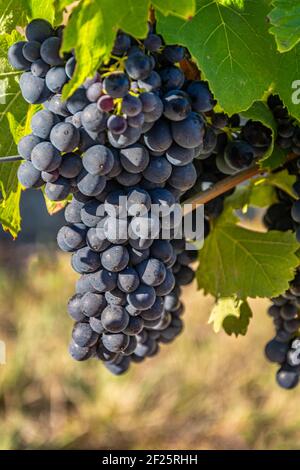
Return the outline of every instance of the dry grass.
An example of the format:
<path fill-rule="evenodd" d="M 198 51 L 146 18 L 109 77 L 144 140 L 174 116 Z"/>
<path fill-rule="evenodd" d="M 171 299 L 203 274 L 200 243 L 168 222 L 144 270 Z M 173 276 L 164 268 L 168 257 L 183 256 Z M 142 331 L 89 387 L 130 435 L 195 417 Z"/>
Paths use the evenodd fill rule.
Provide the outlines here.
<path fill-rule="evenodd" d="M 266 302 L 253 302 L 254 316 L 247 338 L 234 339 L 223 334 L 215 335 L 207 324 L 211 300 L 202 296 L 192 285 L 184 290 L 186 308 L 184 333 L 173 343 L 164 347 L 158 356 L 141 365 L 135 365 L 129 373 L 122 377 L 112 377 L 98 362 L 78 363 L 71 360 L 66 352 L 71 323 L 65 311 L 66 300 L 73 292 L 75 276 L 70 270 L 68 257 L 42 253 L 30 256 L 27 264 L 12 266 L 7 259 L 0 269 L 0 339 L 7 341 L 7 364 L 0 366 L 0 449 L 109 448 L 136 449 L 299 449 L 300 438 L 299 391 L 283 392 L 274 383 L 275 368 L 265 362 L 262 351 L 265 343 L 272 334 L 271 323 L 265 313 Z"/>

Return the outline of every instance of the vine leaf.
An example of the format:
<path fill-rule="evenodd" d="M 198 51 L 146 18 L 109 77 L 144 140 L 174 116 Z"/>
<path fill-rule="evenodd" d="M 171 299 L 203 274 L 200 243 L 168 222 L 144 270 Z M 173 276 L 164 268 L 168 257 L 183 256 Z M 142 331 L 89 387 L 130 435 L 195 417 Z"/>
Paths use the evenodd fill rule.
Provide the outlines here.
<path fill-rule="evenodd" d="M 195 8 L 194 0 L 155 0 L 151 3 L 150 0 L 142 0 L 134 3 L 130 0 L 88 0 L 82 2 L 73 10 L 67 25 L 64 31 L 62 48 L 62 52 L 68 52 L 74 49 L 76 57 L 77 63 L 74 75 L 71 81 L 64 88 L 62 97 L 67 98 L 82 84 L 86 77 L 93 75 L 102 62 L 108 62 L 117 32 L 120 29 L 136 37 L 141 38 L 145 37 L 147 33 L 147 22 L 150 4 L 152 3 L 160 12 L 167 15 L 171 13 L 175 15 L 189 17 L 193 15 Z"/>
<path fill-rule="evenodd" d="M 300 0 L 273 0 L 274 7 L 268 16 L 272 25 L 270 32 L 274 34 L 278 50 L 281 52 L 286 52 L 292 49 L 300 40 Z"/>
<path fill-rule="evenodd" d="M 51 23 L 53 24 L 55 16 L 55 11 L 54 4 L 53 0 L 29 0 L 30 8 L 30 13 L 31 18 L 43 18 L 47 20 Z"/>
<path fill-rule="evenodd" d="M 208 323 L 212 323 L 214 331 L 217 333 L 223 328 L 228 335 L 236 334 L 234 336 L 242 335 L 246 335 L 249 323 L 252 316 L 252 312 L 247 301 L 238 299 L 235 296 L 231 297 L 220 298 L 216 303 L 212 310 Z"/>
<path fill-rule="evenodd" d="M 256 101 L 261 100 L 266 93 L 278 93 L 294 118 L 300 119 L 300 100 L 299 85 L 296 87 L 300 74 L 300 44 L 284 54 L 280 54 L 277 50 L 274 36 L 269 33 L 269 26 L 266 20 L 271 8 L 269 0 L 253 0 L 246 2 L 242 5 L 232 1 L 208 0 L 198 0 L 196 14 L 189 22 L 174 17 L 166 18 L 158 13 L 157 17 L 158 23 L 157 28 L 168 43 L 180 43 L 188 48 L 198 66 L 211 88 L 222 109 L 230 115 L 247 110 Z M 272 159 L 275 165 L 276 158 L 280 161 L 283 154 L 276 152 Z"/>
<path fill-rule="evenodd" d="M 254 101 L 260 99 L 274 79 L 274 71 L 272 64 L 274 60 L 275 44 L 272 37 L 268 32 L 265 18 L 269 12 L 269 6 L 266 0 L 254 0 L 245 3 L 243 8 L 239 8 L 235 4 L 213 0 L 202 0 L 197 2 L 196 14 L 191 21 L 185 22 L 174 17 L 168 19 L 158 14 L 158 30 L 169 43 L 180 43 L 187 46 L 204 75 L 221 106 L 227 113 L 231 114 L 248 109 Z"/>
<path fill-rule="evenodd" d="M 204 289 L 205 293 L 210 293 L 217 298 L 235 295 L 242 300 L 248 297 L 275 297 L 289 288 L 289 282 L 294 278 L 294 271 L 300 262 L 296 254 L 298 244 L 293 233 L 272 231 L 265 233 L 252 231 L 226 222 L 226 217 L 221 217 L 219 222 L 215 226 L 199 254 L 200 264 L 197 273 L 198 287 Z"/>

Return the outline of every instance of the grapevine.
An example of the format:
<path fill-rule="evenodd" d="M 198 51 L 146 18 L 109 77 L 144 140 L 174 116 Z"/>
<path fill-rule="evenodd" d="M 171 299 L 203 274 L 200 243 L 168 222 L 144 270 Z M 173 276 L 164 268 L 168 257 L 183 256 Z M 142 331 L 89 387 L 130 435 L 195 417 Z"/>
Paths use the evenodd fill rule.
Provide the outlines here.
<path fill-rule="evenodd" d="M 116 5 L 116 28 L 108 26 L 109 34 L 87 32 L 88 18 L 93 14 L 97 26 L 97 7 L 105 17 L 108 11 L 95 0 L 88 7 L 82 2 L 68 6 L 66 24 L 60 24 L 62 10 L 48 18 L 27 14 L 30 21 L 15 22 L 2 37 L 6 58 L 6 72 L 10 71 L 21 94 L 20 119 L 27 123 L 13 130 L 11 115 L 7 112 L 8 125 L 15 142 L 15 155 L 10 155 L 4 142 L 1 148 L 0 182 L 5 196 L 0 211 L 2 225 L 15 236 L 19 230 L 19 217 L 7 208 L 5 197 L 13 192 L 13 204 L 18 207 L 21 190 L 32 189 L 42 190 L 48 205 L 64 207 L 65 224 L 57 233 L 57 244 L 62 251 L 70 253 L 72 269 L 79 274 L 74 294 L 68 302 L 67 310 L 74 323 L 69 351 L 75 361 L 100 360 L 111 373 L 118 375 L 126 372 L 132 363 L 139 363 L 157 354 L 163 344 L 172 342 L 183 329 L 184 287 L 197 278 L 198 287 L 215 297 L 216 303 L 210 318 L 216 330 L 223 328 L 228 334 L 245 335 L 252 314 L 246 299 L 256 297 L 270 298 L 272 303 L 268 310 L 275 326 L 275 336 L 264 349 L 267 359 L 278 364 L 277 381 L 282 388 L 292 389 L 299 383 L 300 277 L 298 253 L 300 238 L 300 140 L 299 111 L 279 76 L 273 81 L 258 72 L 255 87 L 242 73 L 251 66 L 250 59 L 236 70 L 230 52 L 221 60 L 210 48 L 209 40 L 215 33 L 214 4 L 225 11 L 239 7 L 205 2 L 212 32 L 202 41 L 202 31 L 193 42 L 200 21 L 195 2 L 187 0 L 170 12 L 167 7 L 146 2 L 140 26 L 130 16 L 126 25 Z M 205 246 L 198 251 L 196 240 L 180 235 L 175 207 L 182 205 L 185 214 L 194 210 L 204 203 L 202 238 Z M 251 43 L 253 28 L 263 28 L 271 60 L 292 60 L 289 50 L 277 52 L 273 31 L 255 17 L 247 32 Z M 264 230 L 257 232 L 240 226 L 243 214 L 250 206 L 264 208 Z M 262 67 L 264 51 L 253 45 L 253 72 Z M 224 73 L 224 87 L 216 73 L 226 67 L 228 59 L 233 63 Z M 260 8 L 272 19 L 269 1 Z M 245 22 L 256 6 L 245 6 Z M 300 60 L 298 44 L 293 44 L 295 58 Z M 18 189 L 13 191 L 9 171 L 14 171 L 13 180 Z M 160 207 L 158 213 L 153 212 L 153 205 Z M 22 35 L 15 26 L 22 26 Z"/>

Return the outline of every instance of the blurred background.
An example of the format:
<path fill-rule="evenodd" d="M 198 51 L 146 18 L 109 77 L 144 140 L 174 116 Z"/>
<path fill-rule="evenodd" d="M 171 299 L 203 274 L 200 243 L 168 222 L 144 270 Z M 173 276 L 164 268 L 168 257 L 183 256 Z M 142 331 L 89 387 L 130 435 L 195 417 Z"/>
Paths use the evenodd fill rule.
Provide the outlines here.
<path fill-rule="evenodd" d="M 196 290 L 196 284 L 185 288 L 183 298 L 186 305 L 184 333 L 172 343 L 163 347 L 159 355 L 141 364 L 134 365 L 126 376 L 114 377 L 97 361 L 77 363 L 69 357 L 67 349 L 72 323 L 66 312 L 67 299 L 73 294 L 76 275 L 70 268 L 68 256 L 56 251 L 55 240 L 57 229 L 62 223 L 62 214 L 48 217 L 41 193 L 27 191 L 22 201 L 23 231 L 18 240 L 14 242 L 8 234 L 0 234 L 0 339 L 6 343 L 6 364 L 0 365 L 0 449 L 299 449 L 300 437 L 299 390 L 283 391 L 274 384 L 276 367 L 266 362 L 263 353 L 264 345 L 273 335 L 271 320 L 265 313 L 267 301 L 252 301 L 254 315 L 246 337 L 234 338 L 221 333 L 216 335 L 207 323 L 213 300 Z"/>

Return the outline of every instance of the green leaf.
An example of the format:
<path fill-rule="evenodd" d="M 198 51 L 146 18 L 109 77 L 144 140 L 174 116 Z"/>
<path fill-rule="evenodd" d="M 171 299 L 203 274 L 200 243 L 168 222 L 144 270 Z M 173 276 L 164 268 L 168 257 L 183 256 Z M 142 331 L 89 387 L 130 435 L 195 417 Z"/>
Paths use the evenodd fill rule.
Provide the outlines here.
<path fill-rule="evenodd" d="M 274 231 L 263 233 L 257 232 L 226 223 L 223 218 L 223 223 L 217 223 L 205 243 L 199 255 L 200 264 L 197 273 L 198 286 L 216 297 L 228 297 L 235 295 L 239 298 L 244 299 L 248 297 L 271 297 L 276 296 L 288 289 L 289 281 L 293 279 L 295 269 L 300 262 L 295 254 L 298 247 L 294 234 L 290 232 L 285 233 Z"/>
<path fill-rule="evenodd" d="M 227 297 L 225 298 L 220 298 L 213 308 L 208 323 L 213 323 L 213 330 L 217 333 L 223 328 L 228 335 L 234 334 L 237 335 L 246 335 L 252 312 L 246 300 L 240 300 L 235 297 Z"/>
<path fill-rule="evenodd" d="M 155 8 L 165 15 L 171 14 L 177 16 L 188 19 L 191 19 L 195 13 L 196 5 L 196 0 L 154 0 L 151 2 L 153 6 Z"/>
<path fill-rule="evenodd" d="M 293 185 L 296 181 L 297 179 L 295 175 L 293 175 L 289 174 L 288 170 L 284 169 L 282 171 L 268 175 L 268 176 L 264 181 L 265 184 L 269 184 L 274 186 L 282 190 L 288 194 L 292 197 L 296 199 L 296 196 L 293 190 Z"/>
<path fill-rule="evenodd" d="M 71 81 L 64 88 L 62 97 L 67 98 L 82 84 L 86 77 L 92 76 L 102 62 L 108 62 L 118 28 L 136 37 L 141 38 L 145 37 L 147 33 L 147 22 L 150 4 L 150 0 L 140 0 L 134 3 L 130 0 L 88 0 L 82 2 L 73 10 L 68 23 L 64 31 L 62 48 L 62 52 L 68 52 L 74 49 L 77 61 L 75 72 Z M 168 0 L 155 0 L 153 3 L 160 11 L 167 15 L 171 13 L 182 16 L 194 14 L 194 0 L 178 0 L 174 1 Z"/>
<path fill-rule="evenodd" d="M 271 130 L 272 136 L 272 141 L 270 146 L 268 150 L 263 157 L 259 162 L 262 168 L 271 168 L 276 168 L 279 164 L 276 158 L 273 157 L 274 144 L 277 134 L 277 125 L 272 113 L 268 107 L 264 102 L 260 101 L 255 101 L 249 109 L 243 112 L 242 114 L 245 118 L 261 122 L 265 126 Z M 275 159 L 275 167 L 273 160 Z"/>
<path fill-rule="evenodd" d="M 270 32 L 274 34 L 278 49 L 281 52 L 285 52 L 291 50 L 300 40 L 300 0 L 273 0 L 274 7 L 268 16 L 273 26 L 270 28 Z"/>
<path fill-rule="evenodd" d="M 27 19 L 30 15 L 30 3 L 25 0 L 0 0 L 0 30 L 1 34 L 6 33 L 10 33 L 15 29 L 16 25 L 21 26 L 25 26 L 27 22 Z"/>
<path fill-rule="evenodd" d="M 188 22 L 175 18 L 166 18 L 158 14 L 158 31 L 163 34 L 166 41 L 172 43 L 179 43 L 188 47 L 200 69 L 209 83 L 211 88 L 223 109 L 230 114 L 248 109 L 254 101 L 259 100 L 274 80 L 274 64 L 275 44 L 267 29 L 265 18 L 269 11 L 268 0 L 254 0 L 245 2 L 243 9 L 239 8 L 235 5 L 222 4 L 215 0 L 198 0 L 197 5 L 197 12 L 193 19 Z"/>
<path fill-rule="evenodd" d="M 196 14 L 190 21 L 185 21 L 175 17 L 167 18 L 157 13 L 158 23 L 157 28 L 168 43 L 180 43 L 189 49 L 204 78 L 208 80 L 210 86 L 221 108 L 230 115 L 249 109 L 254 102 L 262 99 L 266 92 L 278 93 L 293 116 L 300 120 L 300 48 L 299 44 L 290 51 L 281 55 L 277 50 L 274 36 L 269 33 L 266 17 L 270 11 L 270 0 L 252 0 L 238 6 L 235 2 L 212 0 L 198 0 Z M 268 163 L 274 167 L 276 163 L 281 161 L 282 153 L 275 152 Z"/>
<path fill-rule="evenodd" d="M 30 8 L 30 14 L 31 18 L 42 18 L 47 20 L 51 23 L 53 24 L 54 23 L 55 11 L 54 7 L 53 0 L 29 0 Z"/>

